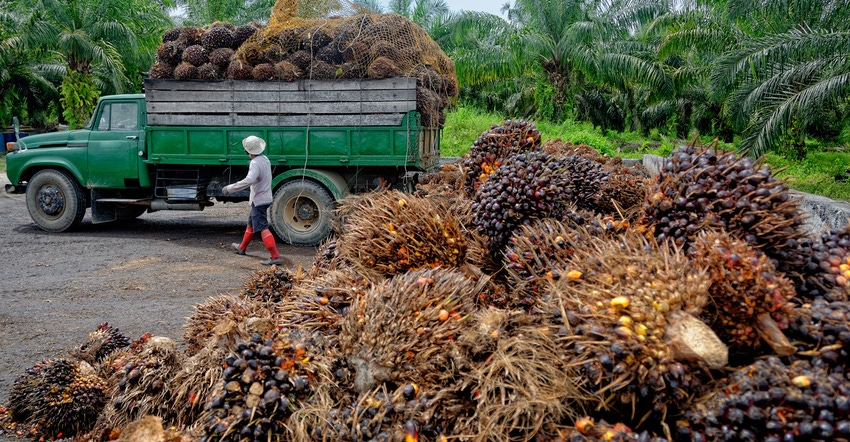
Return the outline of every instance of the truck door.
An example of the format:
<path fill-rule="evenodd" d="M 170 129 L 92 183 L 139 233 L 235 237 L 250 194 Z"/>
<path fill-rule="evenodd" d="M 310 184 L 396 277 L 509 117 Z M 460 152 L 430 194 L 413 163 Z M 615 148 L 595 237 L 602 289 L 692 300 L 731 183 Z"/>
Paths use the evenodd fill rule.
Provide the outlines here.
<path fill-rule="evenodd" d="M 89 181 L 88 185 L 92 188 L 122 188 L 139 186 L 139 174 L 137 157 L 139 144 L 143 131 L 140 124 L 139 102 L 135 101 L 110 101 L 103 105 L 93 121 L 93 125 L 89 140 L 88 153 Z"/>

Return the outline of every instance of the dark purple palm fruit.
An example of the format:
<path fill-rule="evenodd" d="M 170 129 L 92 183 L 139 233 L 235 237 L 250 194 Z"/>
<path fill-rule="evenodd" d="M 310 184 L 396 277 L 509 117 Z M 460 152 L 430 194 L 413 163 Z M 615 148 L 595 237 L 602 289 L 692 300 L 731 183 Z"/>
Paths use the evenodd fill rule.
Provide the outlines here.
<path fill-rule="evenodd" d="M 468 154 L 464 155 L 462 159 L 466 174 L 465 187 L 468 195 L 473 195 L 479 186 L 505 162 L 506 158 L 515 153 L 526 153 L 540 149 L 540 133 L 534 124 L 523 120 L 507 120 L 499 125 L 492 125 L 490 129 L 482 133 L 473 143 Z"/>
<path fill-rule="evenodd" d="M 199 45 L 193 45 L 186 48 L 183 52 L 182 61 L 190 63 L 196 67 L 198 67 L 208 62 L 209 60 L 208 52 L 203 46 Z"/>
<path fill-rule="evenodd" d="M 202 36 L 201 43 L 207 51 L 212 51 L 218 48 L 231 48 L 233 41 L 233 32 L 224 26 L 214 26 Z"/>
<path fill-rule="evenodd" d="M 209 61 L 221 69 L 227 69 L 232 60 L 235 53 L 233 49 L 227 48 L 219 48 L 212 51 L 209 56 Z"/>
<path fill-rule="evenodd" d="M 250 38 L 257 32 L 257 28 L 249 24 L 243 24 L 235 28 L 232 35 L 232 49 L 237 49 L 246 41 Z"/>

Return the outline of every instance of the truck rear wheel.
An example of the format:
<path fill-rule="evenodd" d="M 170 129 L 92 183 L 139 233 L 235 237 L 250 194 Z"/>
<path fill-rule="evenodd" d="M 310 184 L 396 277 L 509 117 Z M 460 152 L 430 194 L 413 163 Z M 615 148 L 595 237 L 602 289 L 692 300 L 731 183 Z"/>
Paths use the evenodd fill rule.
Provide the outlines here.
<path fill-rule="evenodd" d="M 26 198 L 28 211 L 35 223 L 42 229 L 49 232 L 62 232 L 75 227 L 80 224 L 85 214 L 86 206 L 86 198 L 80 185 L 70 176 L 66 172 L 50 169 L 46 169 L 36 173 L 29 181 L 27 187 Z"/>
<path fill-rule="evenodd" d="M 305 246 L 314 246 L 319 244 L 330 234 L 332 225 L 334 206 L 334 200 L 327 190 L 318 183 L 307 180 L 296 180 L 285 183 L 275 192 L 274 199 L 269 210 L 269 221 L 276 234 L 284 241 L 292 245 Z"/>

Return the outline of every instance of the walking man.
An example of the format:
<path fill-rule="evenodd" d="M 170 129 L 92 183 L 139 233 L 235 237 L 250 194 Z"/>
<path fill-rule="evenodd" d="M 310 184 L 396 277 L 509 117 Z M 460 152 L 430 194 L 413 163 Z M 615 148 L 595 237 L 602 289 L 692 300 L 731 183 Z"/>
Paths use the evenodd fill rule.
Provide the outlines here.
<path fill-rule="evenodd" d="M 235 193 L 250 187 L 250 196 L 251 210 L 246 230 L 241 243 L 232 243 L 233 248 L 237 254 L 244 255 L 247 248 L 256 233 L 260 233 L 263 243 L 270 253 L 270 259 L 261 261 L 264 265 L 276 265 L 282 263 L 282 259 L 277 249 L 274 237 L 269 228 L 267 217 L 267 211 L 273 199 L 271 188 L 272 177 L 270 162 L 267 157 L 262 154 L 266 146 L 266 142 L 261 138 L 252 135 L 245 138 L 242 142 L 244 149 L 251 159 L 247 176 L 242 180 L 222 188 L 221 192 L 225 196 Z"/>

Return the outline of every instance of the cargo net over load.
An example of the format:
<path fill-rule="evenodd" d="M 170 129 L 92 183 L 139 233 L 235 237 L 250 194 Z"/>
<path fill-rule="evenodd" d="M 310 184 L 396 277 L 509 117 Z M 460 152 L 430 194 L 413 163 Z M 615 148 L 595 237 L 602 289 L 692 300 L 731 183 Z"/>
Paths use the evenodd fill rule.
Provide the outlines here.
<path fill-rule="evenodd" d="M 220 21 L 203 27 L 184 26 L 171 29 L 162 35 L 163 43 L 158 47 L 156 61 L 149 71 L 150 78 L 217 81 L 226 79 L 277 82 L 292 82 L 303 80 L 384 79 L 395 77 L 416 78 L 416 107 L 420 114 L 422 125 L 429 128 L 442 127 L 445 121 L 445 109 L 458 95 L 458 85 L 454 63 L 422 28 L 404 17 L 393 14 L 362 13 L 362 8 L 343 1 L 325 7 L 326 11 L 317 11 L 315 5 L 299 5 L 298 0 L 279 0 L 274 6 L 268 25 L 253 23 L 236 26 Z M 322 18 L 302 18 L 321 14 Z"/>

